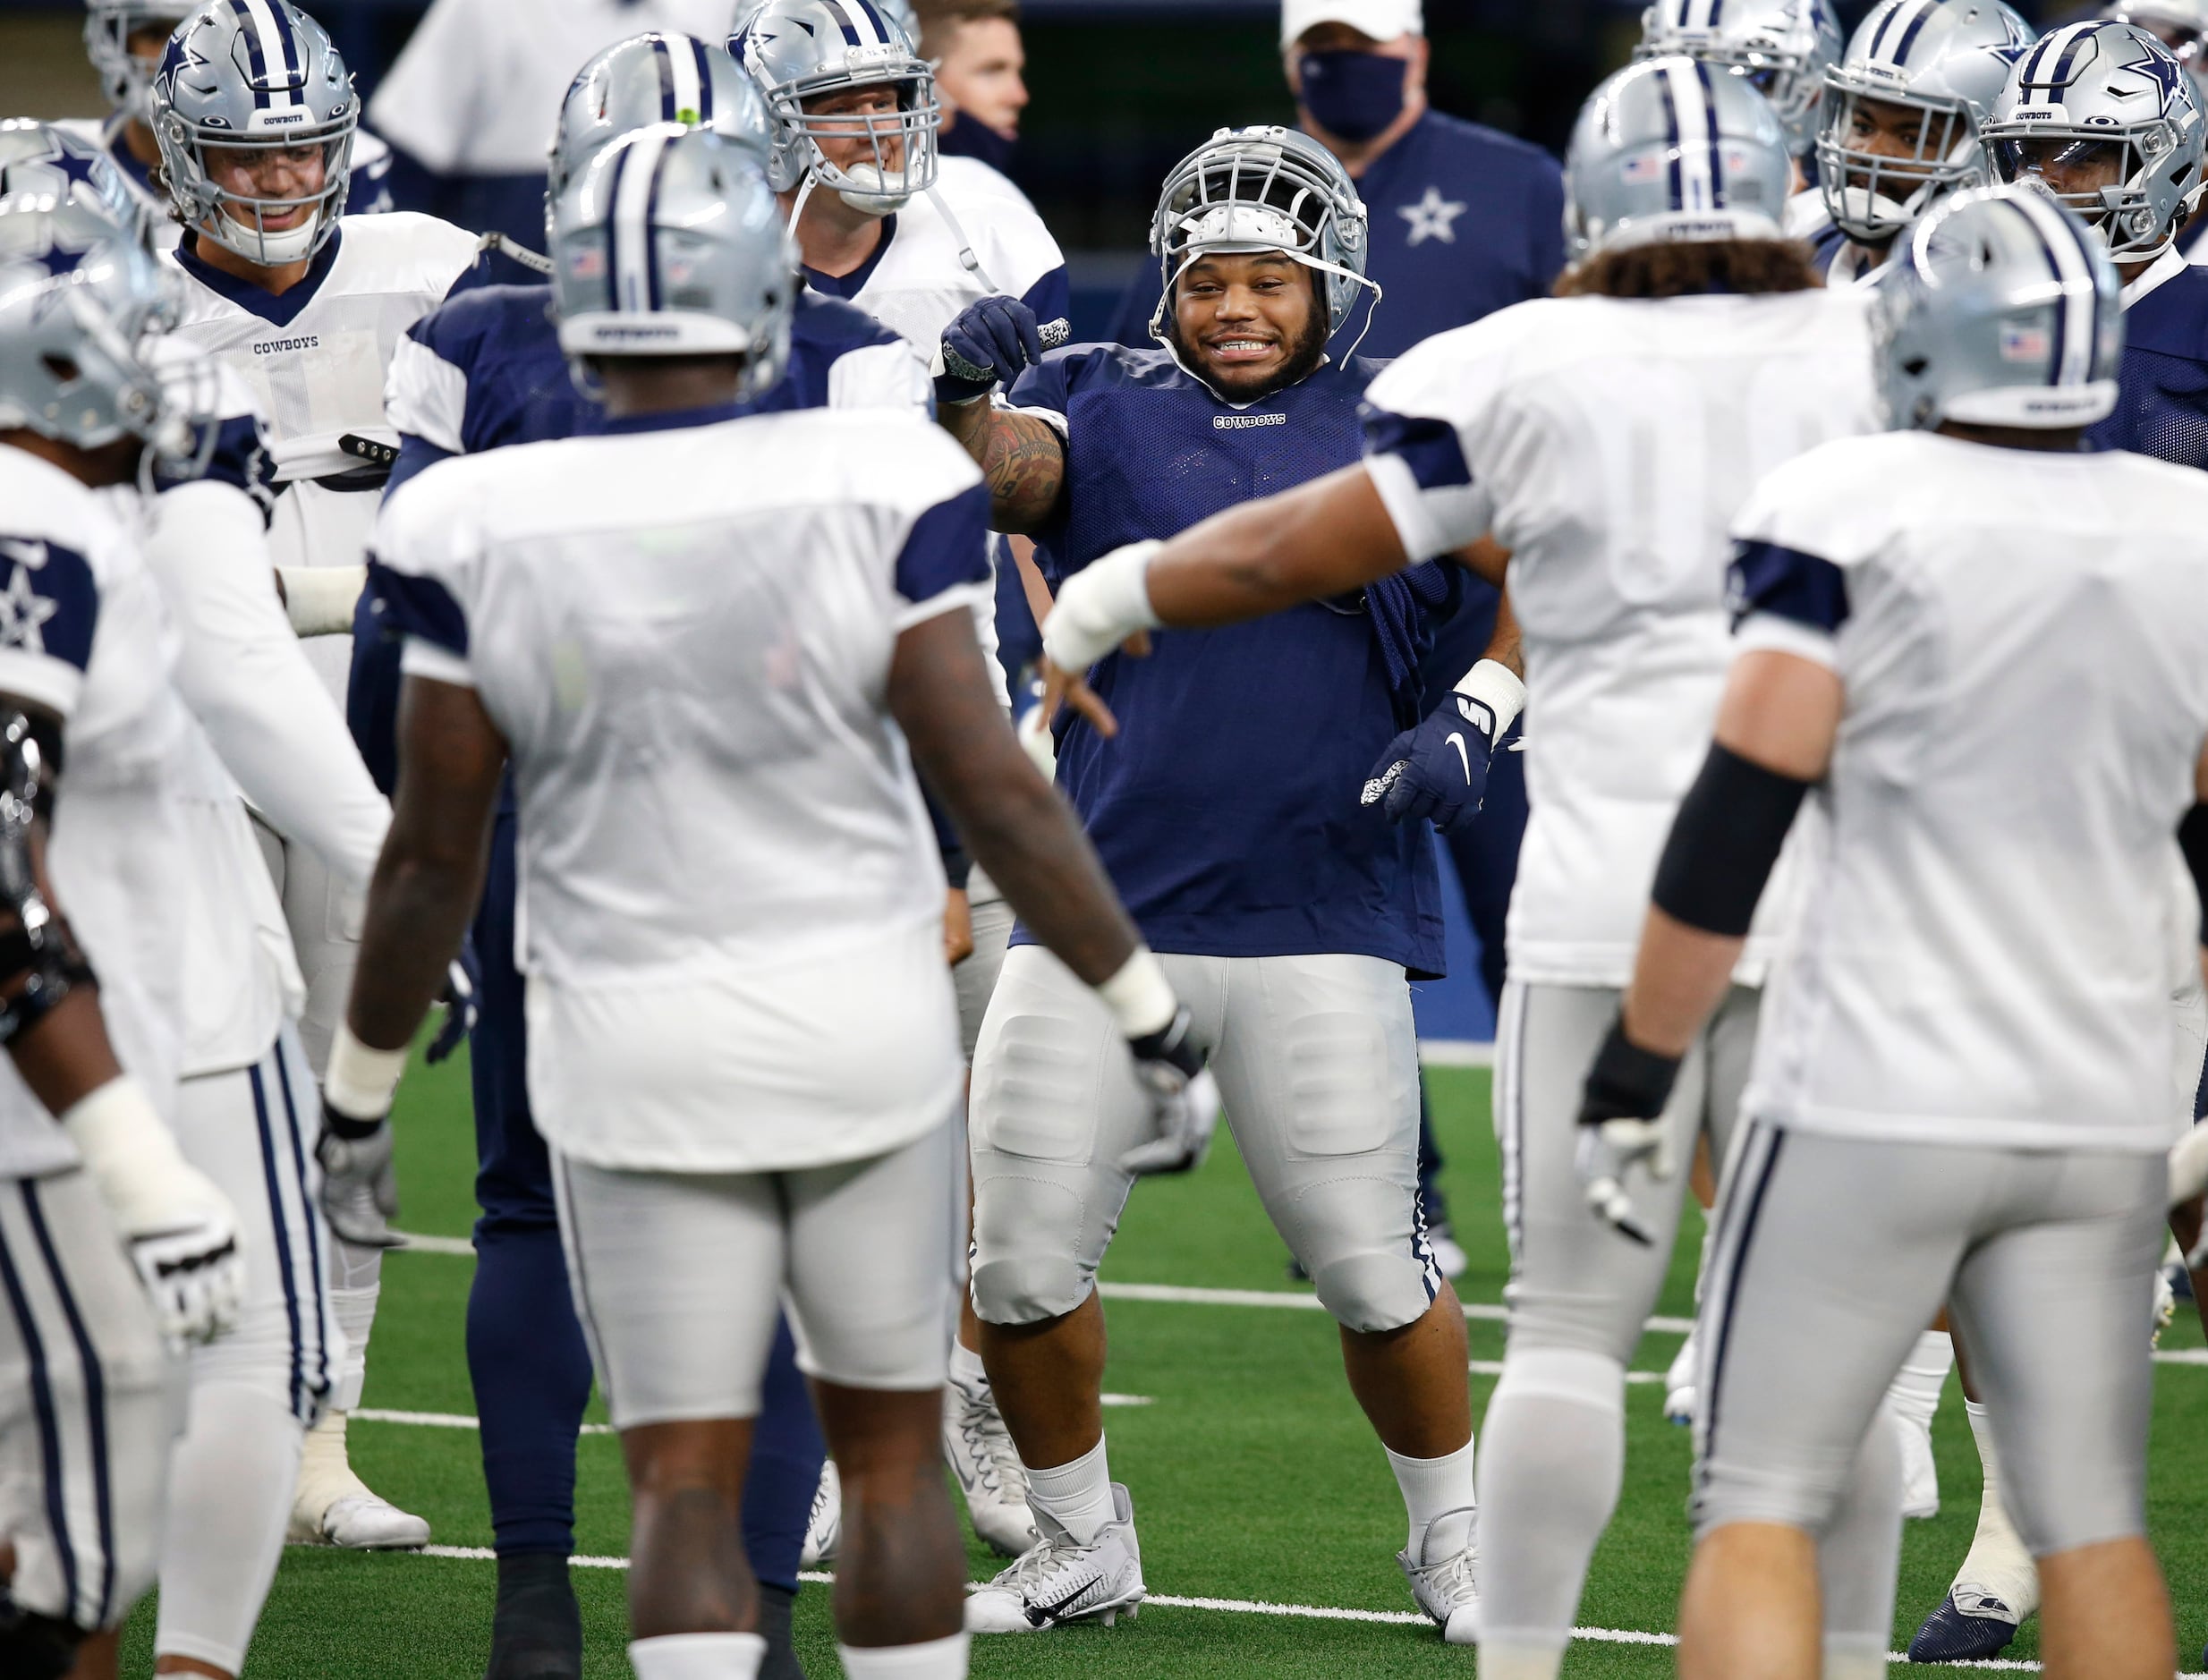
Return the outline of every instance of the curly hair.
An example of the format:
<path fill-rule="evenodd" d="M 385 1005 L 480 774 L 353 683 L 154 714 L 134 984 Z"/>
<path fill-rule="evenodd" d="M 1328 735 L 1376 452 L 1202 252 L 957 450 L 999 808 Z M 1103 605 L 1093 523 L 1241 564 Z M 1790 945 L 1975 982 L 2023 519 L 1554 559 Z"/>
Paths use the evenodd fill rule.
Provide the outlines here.
<path fill-rule="evenodd" d="M 1823 286 L 1808 245 L 1795 241 L 1733 240 L 1636 245 L 1594 255 L 1567 268 L 1556 282 L 1553 293 L 1559 297 L 1596 296 L 1651 301 L 1715 292 L 1750 295 L 1797 292 Z"/>

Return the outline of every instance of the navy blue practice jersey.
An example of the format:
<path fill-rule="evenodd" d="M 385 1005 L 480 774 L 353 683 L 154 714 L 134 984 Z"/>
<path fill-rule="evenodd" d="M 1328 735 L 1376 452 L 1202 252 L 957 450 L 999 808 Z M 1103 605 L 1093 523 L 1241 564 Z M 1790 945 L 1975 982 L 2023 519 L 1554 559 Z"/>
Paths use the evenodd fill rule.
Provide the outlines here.
<path fill-rule="evenodd" d="M 1418 568 L 1419 581 L 1391 580 L 1351 599 L 1301 606 L 1258 622 L 1216 630 L 1157 632 L 1150 658 L 1107 658 L 1090 679 L 1119 719 L 1121 734 L 1107 742 L 1079 720 L 1063 726 L 1057 774 L 1136 923 L 1156 950 L 1230 956 L 1347 954 L 1383 957 L 1422 975 L 1443 972 L 1443 931 L 1436 869 L 1424 825 L 1393 826 L 1358 799 L 1376 760 L 1417 709 L 1417 664 L 1435 622 L 1457 606 L 1463 573 L 1442 566 Z M 1066 493 L 1056 519 L 1037 536 L 1039 562 L 1054 584 L 1126 542 L 1170 537 L 1220 511 L 1305 483 L 1362 459 L 1361 401 L 1378 364 L 1362 360 L 1326 367 L 1299 385 L 1247 406 L 1228 405 L 1161 352 L 1091 344 L 1053 352 L 1016 383 L 1009 401 L 1062 425 L 1067 450 Z"/>
<path fill-rule="evenodd" d="M 2098 447 L 2126 450 L 2193 468 L 2208 467 L 2208 271 L 2187 265 L 2174 268 L 2168 278 L 2138 298 L 2125 310 L 2126 346 L 2120 371 L 2120 395 L 2117 412 L 2090 432 L 2090 441 Z"/>

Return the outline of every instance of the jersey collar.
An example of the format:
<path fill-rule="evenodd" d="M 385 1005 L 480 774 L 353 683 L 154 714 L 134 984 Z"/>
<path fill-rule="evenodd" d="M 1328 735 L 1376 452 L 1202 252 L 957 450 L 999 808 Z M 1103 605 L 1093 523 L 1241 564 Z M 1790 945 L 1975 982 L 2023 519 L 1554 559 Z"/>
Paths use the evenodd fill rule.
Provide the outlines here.
<path fill-rule="evenodd" d="M 721 403 L 690 409 L 605 420 L 601 427 L 602 434 L 612 436 L 692 428 L 718 424 L 745 416 L 751 411 L 737 403 Z"/>
<path fill-rule="evenodd" d="M 889 250 L 897 229 L 897 216 L 892 214 L 880 221 L 881 236 L 874 250 L 859 267 L 842 276 L 831 276 L 806 266 L 802 271 L 804 280 L 811 289 L 849 301 L 854 299 L 874 275 Z"/>
<path fill-rule="evenodd" d="M 213 267 L 198 255 L 190 233 L 173 253 L 182 267 L 216 294 L 276 327 L 289 326 L 312 302 L 336 262 L 343 238 L 342 225 L 324 245 L 301 282 L 279 297 L 255 284 Z"/>
<path fill-rule="evenodd" d="M 2122 294 L 2123 308 L 2127 311 L 2189 266 L 2183 253 L 2173 247 L 2160 257 L 2141 275 L 2124 287 Z"/>

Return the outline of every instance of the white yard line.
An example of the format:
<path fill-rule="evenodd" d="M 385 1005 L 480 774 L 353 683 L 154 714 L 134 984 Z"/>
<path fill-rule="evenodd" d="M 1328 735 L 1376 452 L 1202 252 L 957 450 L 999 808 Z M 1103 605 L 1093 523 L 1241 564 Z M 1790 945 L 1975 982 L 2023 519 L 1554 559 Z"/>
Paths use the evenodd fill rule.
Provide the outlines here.
<path fill-rule="evenodd" d="M 480 1419 L 470 1415 L 378 1408 L 361 1408 L 349 1414 L 353 1420 L 397 1425 L 470 1430 L 480 1430 Z M 1156 1404 L 1152 1396 L 1110 1393 L 1100 1396 L 1105 1407 L 1147 1407 Z M 587 1436 L 607 1436 L 616 1432 L 611 1425 L 600 1423 L 584 1423 L 581 1432 Z"/>
<path fill-rule="evenodd" d="M 1315 1294 L 1302 1292 L 1222 1288 L 1134 1283 L 1100 1282 L 1097 1292 L 1106 1300 L 1273 1310 L 1325 1311 Z M 404 1235 L 404 1250 L 427 1253 L 473 1257 L 473 1246 L 465 1239 Z M 2153 1357 L 2157 1364 L 2208 1369 L 2208 1348 L 2156 1351 Z M 1644 1321 L 1644 1330 L 1660 1334 L 1684 1336 L 1694 1328 L 1691 1318 L 1656 1314 Z M 1496 1303 L 1464 1302 L 1464 1316 L 1474 1321 L 1502 1322 L 1507 1319 L 1507 1308 Z"/>
<path fill-rule="evenodd" d="M 1455 1068 L 1491 1068 L 1494 1062 L 1494 1045 L 1489 1040 L 1422 1039 L 1418 1047 L 1421 1062 L 1428 1065 Z"/>
<path fill-rule="evenodd" d="M 1414 1613 L 1152 1593 L 1143 1600 L 1143 1608 L 1191 1608 L 1221 1613 L 1395 1625 L 1429 1626 L 1428 1617 Z M 1572 1637 L 1581 1642 L 1665 1647 L 1677 1644 L 1673 1633 L 1593 1627 L 1574 1628 Z M 1918 1667 L 2017 1672 L 2039 1672 L 2039 1663 L 2010 1659 L 1985 1659 Z M 496 1557 L 490 1548 L 436 1546 L 422 1548 L 418 1555 L 438 1558 L 486 1561 Z M 582 1568 L 626 1569 L 627 1558 L 574 1556 L 570 1565 Z M 808 1570 L 800 1578 L 816 1585 L 833 1582 L 832 1574 Z M 1906 1663 L 1905 1652 L 1890 1652 L 1889 1663 Z M 2208 1675 L 2184 1674 L 2177 1680 L 2208 1680 Z M 986 1583 L 970 1582 L 969 1592 Z"/>

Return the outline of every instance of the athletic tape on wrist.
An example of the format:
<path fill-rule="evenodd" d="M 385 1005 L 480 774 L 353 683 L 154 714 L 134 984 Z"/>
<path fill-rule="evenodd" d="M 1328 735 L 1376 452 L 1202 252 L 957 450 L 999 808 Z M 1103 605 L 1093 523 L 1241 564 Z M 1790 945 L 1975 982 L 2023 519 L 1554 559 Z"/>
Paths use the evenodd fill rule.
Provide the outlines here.
<path fill-rule="evenodd" d="M 379 1120 L 387 1114 L 407 1059 L 406 1049 L 376 1050 L 359 1040 L 346 1022 L 340 1023 L 335 1035 L 324 1080 L 323 1096 L 330 1107 L 346 1117 L 367 1121 Z"/>
<path fill-rule="evenodd" d="M 169 1133 L 143 1089 L 128 1074 L 121 1074 L 81 1099 L 57 1117 L 88 1160 L 111 1148 L 122 1148 L 134 1153 L 145 1148 L 149 1139 L 166 1140 Z"/>
<path fill-rule="evenodd" d="M 1525 683 L 1516 675 L 1498 661 L 1483 658 L 1455 685 L 1455 692 L 1485 708 L 1495 719 L 1493 741 L 1499 742 L 1524 709 L 1526 698 Z"/>
<path fill-rule="evenodd" d="M 1112 1013 L 1124 1036 L 1134 1040 L 1165 1030 L 1175 1019 L 1180 1007 L 1177 997 L 1155 955 L 1145 946 L 1139 946 L 1119 971 L 1095 988 Z"/>

